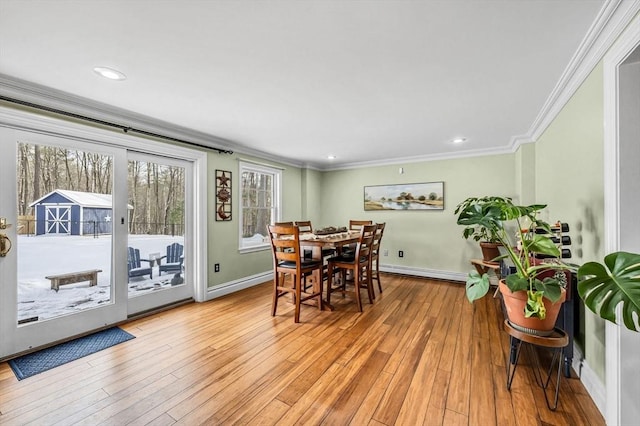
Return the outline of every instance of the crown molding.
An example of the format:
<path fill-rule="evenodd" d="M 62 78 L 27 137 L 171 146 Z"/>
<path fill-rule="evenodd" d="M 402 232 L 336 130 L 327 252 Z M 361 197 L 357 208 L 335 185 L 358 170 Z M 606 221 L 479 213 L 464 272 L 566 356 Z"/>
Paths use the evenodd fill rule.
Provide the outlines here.
<path fill-rule="evenodd" d="M 510 146 L 505 147 L 462 151 L 439 154 L 419 155 L 406 157 L 398 157 L 393 159 L 346 163 L 320 169 L 323 171 L 332 171 L 382 166 L 404 164 L 444 160 L 496 155 L 512 154 L 514 151 Z"/>
<path fill-rule="evenodd" d="M 600 61 L 640 10 L 640 0 L 607 0 L 603 6 L 553 90 L 527 133 L 529 141 L 535 141 L 540 137 Z M 518 148 L 519 140 L 512 140 L 514 150 Z"/>

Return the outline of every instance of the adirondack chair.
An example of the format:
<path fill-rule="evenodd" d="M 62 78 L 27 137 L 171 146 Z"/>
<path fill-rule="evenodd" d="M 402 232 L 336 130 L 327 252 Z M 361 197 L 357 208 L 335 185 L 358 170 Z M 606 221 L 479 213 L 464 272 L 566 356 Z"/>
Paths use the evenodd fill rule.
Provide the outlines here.
<path fill-rule="evenodd" d="M 178 273 L 182 272 L 182 267 L 184 258 L 183 253 L 184 248 L 182 244 L 176 243 L 167 246 L 166 252 L 166 256 L 162 256 L 161 259 L 166 259 L 165 263 L 159 265 L 159 275 L 161 275 L 163 271 L 168 272 Z"/>
<path fill-rule="evenodd" d="M 150 260 L 140 258 L 140 250 L 132 247 L 128 247 L 128 258 L 127 262 L 128 270 L 128 282 L 131 277 L 137 277 L 144 276 L 148 274 L 150 279 L 152 276 L 152 268 L 150 265 L 145 267 L 141 266 L 141 262 L 145 262 L 149 263 Z"/>

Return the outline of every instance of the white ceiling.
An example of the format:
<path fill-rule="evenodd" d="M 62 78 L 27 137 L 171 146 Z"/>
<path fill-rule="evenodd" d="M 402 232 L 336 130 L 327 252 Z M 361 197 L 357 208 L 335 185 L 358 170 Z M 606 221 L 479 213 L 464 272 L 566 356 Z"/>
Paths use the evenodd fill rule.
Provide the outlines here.
<path fill-rule="evenodd" d="M 0 74 L 93 100 L 222 139 L 216 142 L 239 152 L 258 153 L 321 169 L 512 150 L 514 140 L 531 138 L 534 123 L 603 6 L 605 0 L 453 0 L 449 1 L 371 0 L 279 1 L 113 0 L 0 0 Z M 109 66 L 124 72 L 128 78 L 120 83 L 103 79 L 91 70 L 96 66 Z M 465 144 L 452 144 L 451 139 L 461 136 L 468 138 Z M 327 160 L 328 153 L 338 156 L 336 160 Z"/>

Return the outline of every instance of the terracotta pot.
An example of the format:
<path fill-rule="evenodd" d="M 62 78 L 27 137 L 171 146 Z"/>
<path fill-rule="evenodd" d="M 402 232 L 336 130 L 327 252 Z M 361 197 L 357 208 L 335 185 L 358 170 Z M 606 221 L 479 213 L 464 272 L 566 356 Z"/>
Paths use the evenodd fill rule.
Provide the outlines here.
<path fill-rule="evenodd" d="M 552 302 L 546 298 L 542 298 L 546 309 L 546 316 L 544 320 L 537 318 L 526 318 L 524 312 L 527 301 L 527 291 L 521 291 L 512 292 L 507 286 L 503 280 L 499 280 L 499 288 L 502 294 L 507 317 L 512 326 L 521 331 L 532 334 L 543 336 L 547 336 L 552 334 L 560 310 L 566 298 L 566 290 L 562 289 L 561 298 L 556 302 Z"/>
<path fill-rule="evenodd" d="M 498 264 L 498 262 L 492 260 L 500 256 L 500 252 L 498 248 L 501 244 L 497 243 L 485 242 L 480 242 L 480 246 L 483 254 L 483 261 L 487 262 L 492 263 Z"/>

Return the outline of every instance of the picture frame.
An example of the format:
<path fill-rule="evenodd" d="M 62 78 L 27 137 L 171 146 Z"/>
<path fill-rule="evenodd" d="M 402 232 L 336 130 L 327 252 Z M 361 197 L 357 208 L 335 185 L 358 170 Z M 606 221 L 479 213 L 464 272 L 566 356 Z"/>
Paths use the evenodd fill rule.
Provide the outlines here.
<path fill-rule="evenodd" d="M 388 211 L 392 210 L 407 211 L 444 211 L 444 181 L 438 181 L 436 182 L 392 184 L 364 186 L 364 211 Z"/>
<path fill-rule="evenodd" d="M 216 205 L 215 208 L 215 221 L 232 221 L 232 172 L 224 170 L 215 170 Z"/>

